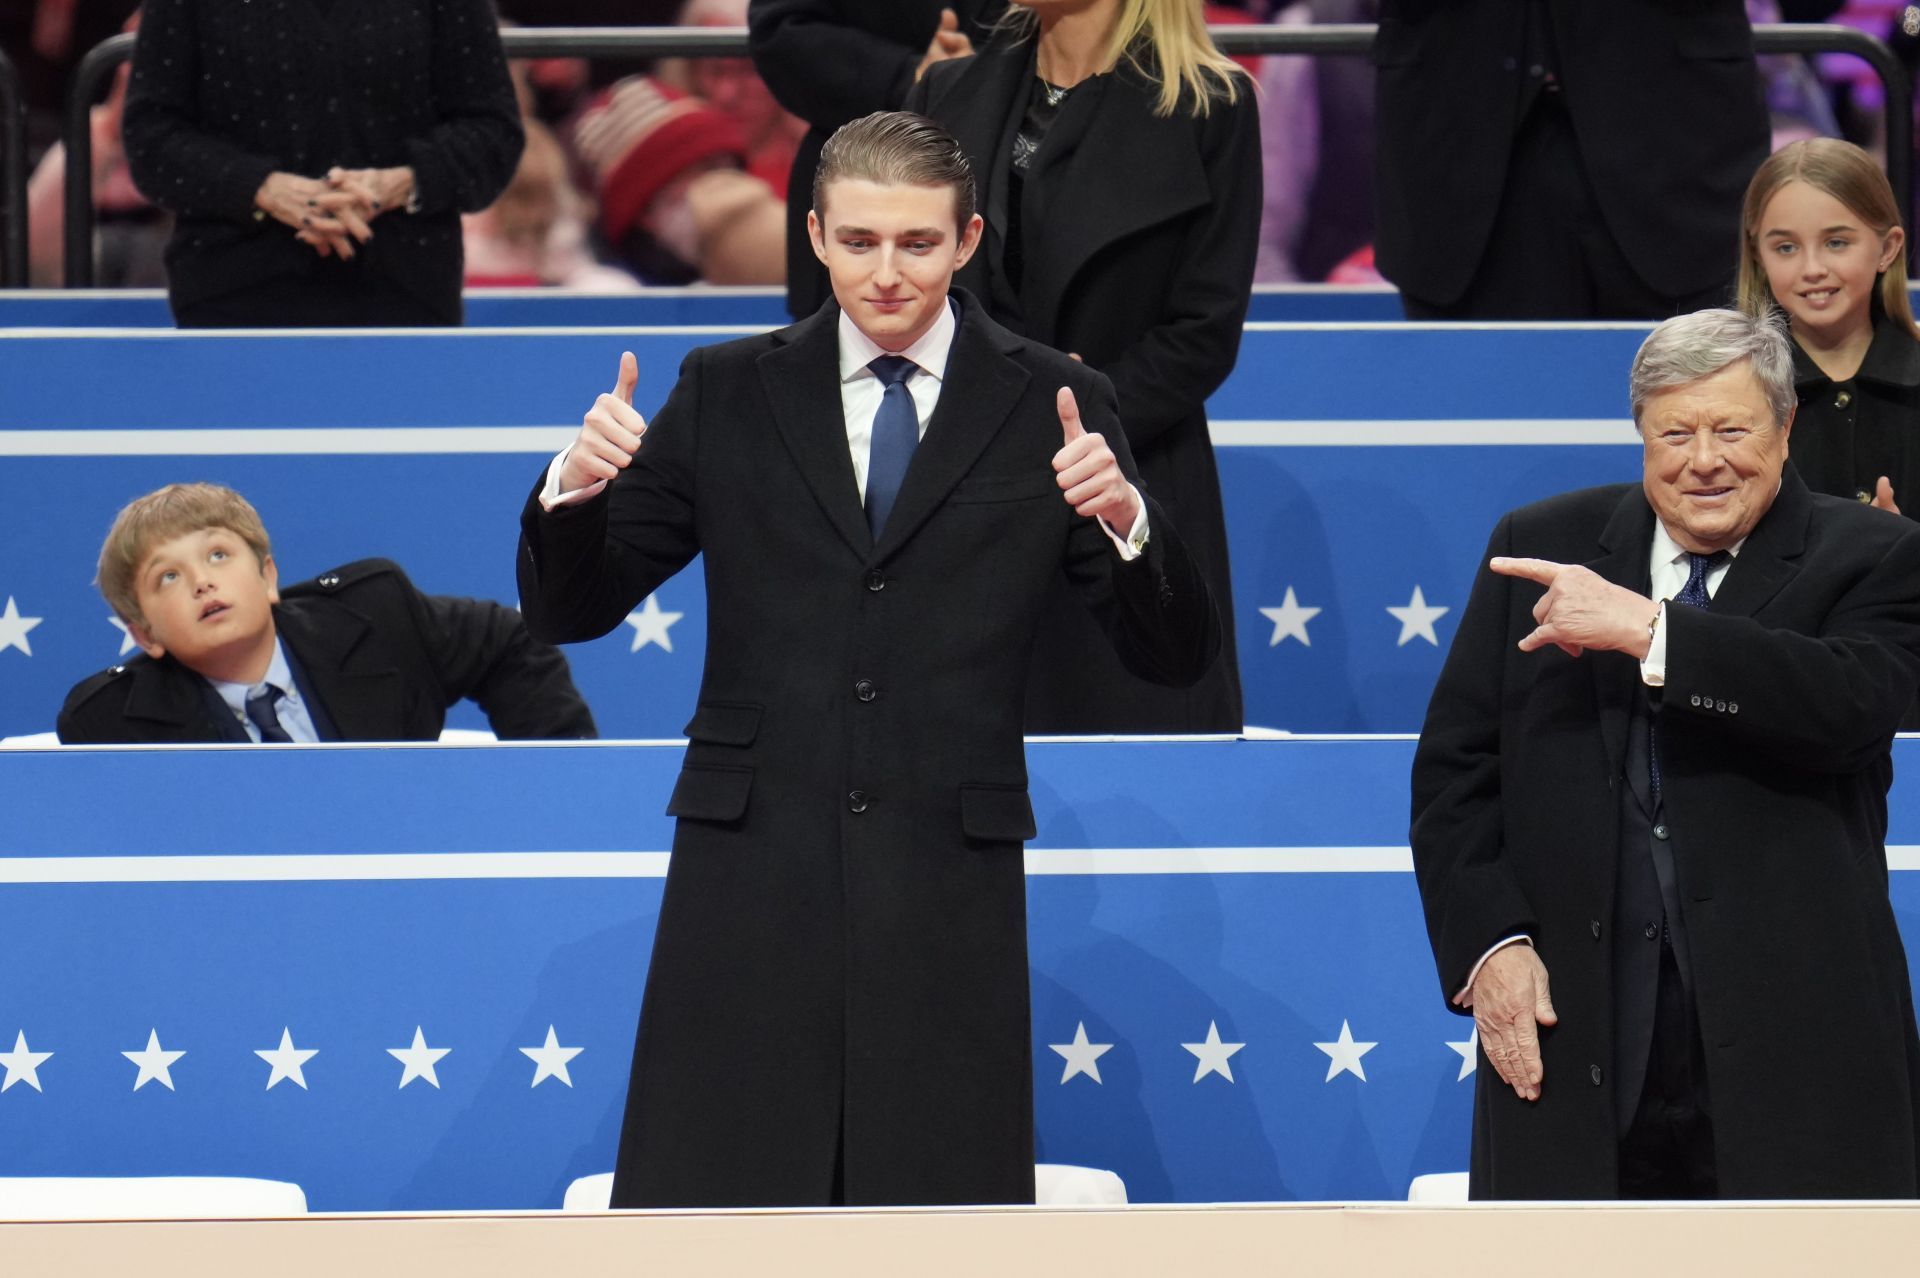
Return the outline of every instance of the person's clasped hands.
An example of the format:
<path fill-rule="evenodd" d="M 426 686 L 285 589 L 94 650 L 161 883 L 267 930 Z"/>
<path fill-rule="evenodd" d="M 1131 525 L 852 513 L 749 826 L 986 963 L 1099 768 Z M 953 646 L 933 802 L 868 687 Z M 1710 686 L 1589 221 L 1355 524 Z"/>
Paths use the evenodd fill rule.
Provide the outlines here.
<path fill-rule="evenodd" d="M 348 261 L 355 256 L 355 246 L 373 238 L 372 220 L 394 208 L 406 206 L 413 194 L 413 173 L 410 167 L 350 170 L 335 166 L 319 179 L 280 171 L 270 173 L 254 196 L 258 210 L 292 228 L 296 239 L 312 247 L 321 257 L 336 256 Z"/>

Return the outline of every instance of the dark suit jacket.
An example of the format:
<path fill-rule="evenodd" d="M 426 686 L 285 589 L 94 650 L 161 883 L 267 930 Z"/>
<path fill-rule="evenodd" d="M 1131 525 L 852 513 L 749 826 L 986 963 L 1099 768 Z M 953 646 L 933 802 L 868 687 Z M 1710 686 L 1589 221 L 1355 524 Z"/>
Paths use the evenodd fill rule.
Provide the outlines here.
<path fill-rule="evenodd" d="M 1453 302 L 1466 290 L 1486 250 L 1520 120 L 1521 91 L 1528 69 L 1521 39 L 1530 8 L 1549 16 L 1564 104 L 1579 144 L 1581 161 L 1610 231 L 1636 272 L 1657 292 L 1674 296 L 1698 292 L 1725 278 L 1738 247 L 1738 212 L 1747 182 L 1769 148 L 1769 132 L 1743 0 L 1383 0 L 1373 57 L 1377 72 L 1376 183 L 1379 269 L 1405 293 L 1438 306 Z"/>
<path fill-rule="evenodd" d="M 461 213 L 484 209 L 505 189 L 518 163 L 524 137 L 489 0 L 338 0 L 324 8 L 307 0 L 146 0 L 123 122 L 129 166 L 142 194 L 177 217 L 168 250 L 169 294 L 175 308 L 283 278 L 293 287 L 318 272 L 359 272 L 390 280 L 455 324 L 461 319 Z M 320 258 L 282 223 L 256 213 L 253 196 L 273 170 L 320 178 L 332 167 L 413 167 L 418 211 L 389 210 L 371 223 L 374 234 L 351 264 Z"/>
<path fill-rule="evenodd" d="M 1234 367 L 1250 293 L 1262 200 L 1257 105 L 1244 77 L 1235 104 L 1216 101 L 1207 117 L 1154 114 L 1154 84 L 1128 64 L 1076 87 L 1052 125 L 1023 187 L 1024 278 L 1016 295 L 1004 272 L 1009 150 L 1034 78 L 1032 45 L 998 45 L 972 58 L 934 65 L 907 101 L 954 132 L 971 159 L 987 228 L 981 249 L 956 279 L 989 301 L 996 318 L 1041 344 L 1078 355 L 1113 381 L 1130 446 L 1150 493 L 1176 520 L 1205 573 L 1223 621 L 1225 642 L 1218 667 L 1189 692 L 1172 692 L 1127 678 L 1063 589 L 1052 602 L 1029 692 L 1029 732 L 1041 733 L 1240 731 L 1244 718 L 1236 655 L 1224 514 L 1204 403 Z"/>
<path fill-rule="evenodd" d="M 501 739 L 591 738 L 597 735 L 590 711 L 573 686 L 563 654 L 531 638 L 516 612 L 489 601 L 421 594 L 390 560 L 360 560 L 285 589 L 274 613 L 277 632 L 339 741 L 435 740 L 443 731 L 446 709 L 465 697 L 477 701 Z M 244 729 L 211 700 L 208 683 L 170 657 L 156 661 L 143 654 L 83 681 L 71 691 L 58 719 L 58 734 L 66 744 L 199 743 L 247 740 Z"/>
<path fill-rule="evenodd" d="M 813 314 L 831 295 L 827 275 L 811 249 L 806 224 L 820 151 L 828 137 L 840 126 L 875 111 L 899 109 L 914 83 L 915 73 L 933 38 L 943 8 L 954 9 L 963 29 L 978 46 L 1006 6 L 1005 0 L 749 0 L 748 13 L 750 51 L 756 69 L 780 105 L 812 126 L 796 151 L 788 186 L 787 288 L 789 312 L 797 319 Z"/>
<path fill-rule="evenodd" d="M 1916 1191 L 1916 1040 L 1906 957 L 1888 899 L 1885 842 L 1890 737 L 1920 678 L 1920 527 L 1853 503 L 1811 494 L 1789 468 L 1778 498 L 1748 538 L 1706 611 L 1671 606 L 1661 726 L 1663 789 L 1704 1047 L 1720 1192 L 1732 1198 L 1913 1196 Z M 1549 974 L 1559 1025 L 1543 1032 L 1543 1098 L 1521 1102 L 1485 1063 L 1477 1073 L 1472 1166 L 1476 1195 L 1503 1198 L 1604 1198 L 1618 1195 L 1610 956 L 1622 777 L 1632 699 L 1646 696 L 1635 659 L 1621 653 L 1518 652 L 1542 588 L 1482 569 L 1433 696 L 1413 766 L 1412 851 L 1444 996 L 1459 990 L 1478 956 L 1504 936 L 1531 933 Z M 1508 514 L 1486 552 L 1586 564 L 1605 578 L 1645 594 L 1654 517 L 1638 484 L 1573 492 Z"/>
<path fill-rule="evenodd" d="M 1063 568 L 1133 669 L 1174 684 L 1199 677 L 1219 643 L 1211 601 L 1170 520 L 1156 508 L 1146 555 L 1124 563 L 1103 531 L 1064 504 L 1050 464 L 1061 443 L 1054 396 L 1066 384 L 1131 474 L 1109 384 L 1097 373 L 994 325 L 974 299 L 958 294 L 962 312 L 939 402 L 877 545 L 867 531 L 849 454 L 838 376 L 837 307 L 783 330 L 692 352 L 632 463 L 600 498 L 547 514 L 531 499 L 522 520 L 521 597 L 533 633 L 559 642 L 592 638 L 618 625 L 630 607 L 700 553 L 706 581 L 709 639 L 685 765 L 667 810 L 679 818 L 641 1018 L 616 1172 L 618 1206 L 826 1204 L 839 1169 L 846 1203 L 1031 1202 L 1033 1143 L 1022 841 L 1035 835 L 1021 735 L 1021 694 L 1042 602 Z"/>

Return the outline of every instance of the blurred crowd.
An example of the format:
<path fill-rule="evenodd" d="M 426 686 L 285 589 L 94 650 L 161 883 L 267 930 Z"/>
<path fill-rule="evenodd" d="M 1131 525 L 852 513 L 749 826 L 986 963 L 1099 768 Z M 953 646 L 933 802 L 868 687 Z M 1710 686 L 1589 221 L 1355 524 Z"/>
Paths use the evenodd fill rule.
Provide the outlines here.
<path fill-rule="evenodd" d="M 466 286 L 555 286 L 606 292 L 693 282 L 778 285 L 786 279 L 785 201 L 792 162 L 808 126 L 780 106 L 747 59 L 700 58 L 633 61 L 549 59 L 510 64 L 526 142 L 511 180 L 490 207 L 463 215 Z M 1260 282 L 1374 283 L 1374 72 L 1365 56 L 1239 58 L 1259 85 L 1265 205 L 1256 278 Z M 140 21 L 136 0 L 0 0 L 0 45 L 20 73 L 29 112 L 30 281 L 34 286 L 58 286 L 62 276 L 63 105 L 73 73 L 90 47 Z M 172 217 L 145 200 L 130 176 L 119 132 L 129 76 L 124 65 L 90 118 L 98 285 L 160 288 Z M 1865 63 L 1848 55 L 1762 58 L 1775 145 L 1810 136 L 1841 136 L 1878 155 L 1884 138 L 1880 83 Z M 499 0 L 503 26 L 745 26 L 749 0 Z M 1911 66 L 1920 58 L 1920 10 L 1902 0 L 1747 0 L 1754 22 L 1842 22 L 1887 40 Z M 1209 21 L 1292 25 L 1375 22 L 1380 0 L 1225 0 L 1207 6 Z"/>

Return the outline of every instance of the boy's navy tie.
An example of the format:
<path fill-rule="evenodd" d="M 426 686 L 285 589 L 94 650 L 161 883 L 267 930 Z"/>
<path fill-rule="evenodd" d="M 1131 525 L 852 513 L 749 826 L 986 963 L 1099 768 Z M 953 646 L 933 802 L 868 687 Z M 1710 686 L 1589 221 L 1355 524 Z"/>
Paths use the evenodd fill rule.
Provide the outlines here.
<path fill-rule="evenodd" d="M 270 684 L 264 684 L 248 695 L 245 705 L 245 712 L 260 733 L 262 743 L 289 743 L 293 740 L 281 724 L 276 711 L 277 702 L 284 695 L 282 690 Z"/>
<path fill-rule="evenodd" d="M 902 356 L 880 356 L 867 366 L 884 385 L 882 400 L 873 420 L 865 504 L 870 533 L 877 542 L 886 522 L 919 439 L 918 416 L 907 382 L 919 365 Z"/>

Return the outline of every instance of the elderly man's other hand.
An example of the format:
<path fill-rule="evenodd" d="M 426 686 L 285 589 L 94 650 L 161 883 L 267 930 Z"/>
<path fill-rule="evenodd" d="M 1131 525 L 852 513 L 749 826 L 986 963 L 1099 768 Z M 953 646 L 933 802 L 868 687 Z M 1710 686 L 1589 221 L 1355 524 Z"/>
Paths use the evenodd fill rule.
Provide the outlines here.
<path fill-rule="evenodd" d="M 1653 600 L 1607 581 L 1585 567 L 1529 558 L 1493 557 L 1488 565 L 1494 572 L 1537 582 L 1549 588 L 1531 612 L 1539 627 L 1520 641 L 1519 649 L 1530 652 L 1552 643 L 1575 658 L 1587 649 L 1626 652 L 1638 659 L 1645 659 L 1650 645 L 1649 627 L 1658 610 Z"/>
<path fill-rule="evenodd" d="M 1540 1098 L 1544 1074 L 1537 1027 L 1557 1025 L 1557 1015 L 1550 1000 L 1548 973 L 1531 944 L 1514 943 L 1497 950 L 1486 958 L 1470 987 L 1455 999 L 1458 1004 L 1472 1009 L 1482 1049 L 1502 1081 L 1510 1085 L 1523 1100 L 1534 1101 Z"/>
<path fill-rule="evenodd" d="M 1902 512 L 1896 503 L 1893 488 L 1888 477 L 1883 475 L 1878 478 L 1874 496 L 1871 503 L 1872 507 L 1897 515 Z"/>

